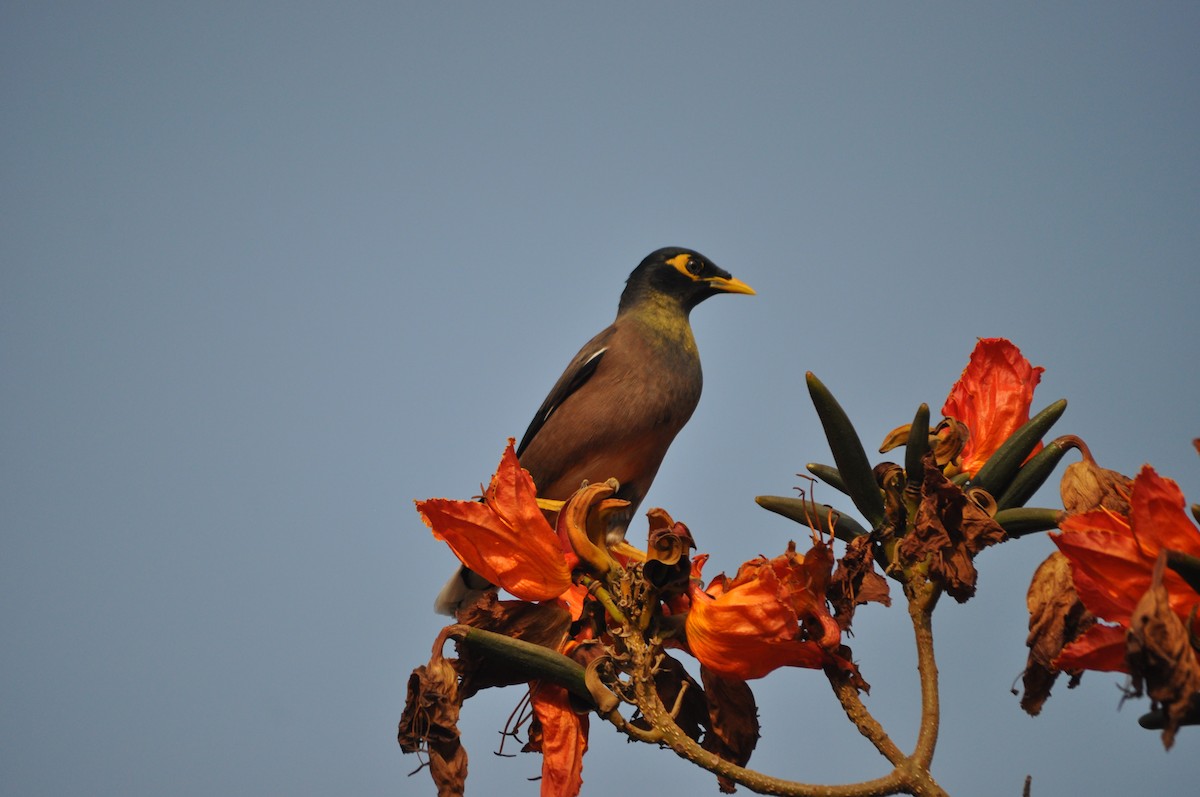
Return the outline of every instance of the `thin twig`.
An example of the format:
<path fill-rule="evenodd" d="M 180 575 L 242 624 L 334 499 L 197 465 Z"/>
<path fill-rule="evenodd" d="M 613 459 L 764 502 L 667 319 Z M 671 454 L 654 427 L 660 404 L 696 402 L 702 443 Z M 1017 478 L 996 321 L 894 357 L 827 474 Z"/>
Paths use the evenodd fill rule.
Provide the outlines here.
<path fill-rule="evenodd" d="M 900 765 L 907 757 L 891 739 L 881 725 L 873 716 L 862 702 L 857 689 L 845 674 L 830 668 L 826 673 L 833 689 L 847 716 L 863 736 L 867 738 L 892 765 Z"/>

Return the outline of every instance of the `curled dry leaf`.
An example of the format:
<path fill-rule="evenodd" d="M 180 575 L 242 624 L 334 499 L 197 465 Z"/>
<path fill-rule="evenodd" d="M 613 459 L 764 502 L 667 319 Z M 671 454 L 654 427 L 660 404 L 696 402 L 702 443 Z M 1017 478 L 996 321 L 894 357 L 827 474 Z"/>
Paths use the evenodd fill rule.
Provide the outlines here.
<path fill-rule="evenodd" d="M 959 602 L 965 602 L 975 593 L 977 572 L 972 560 L 983 548 L 1007 539 L 1006 533 L 988 514 L 973 502 L 936 467 L 931 454 L 926 454 L 924 480 L 913 530 L 903 538 L 898 548 L 902 561 L 909 563 L 928 561 L 930 577 Z"/>
<path fill-rule="evenodd" d="M 467 771 L 467 753 L 461 742 L 457 723 L 463 699 L 458 687 L 458 675 L 452 663 L 442 656 L 441 651 L 447 637 L 447 628 L 438 636 L 429 665 L 418 666 L 410 676 L 405 708 L 399 725 L 398 742 L 405 753 L 424 752 L 428 757 L 428 765 L 440 797 L 460 797 L 463 793 Z"/>
<path fill-rule="evenodd" d="M 1024 691 L 1021 700 L 1021 707 L 1031 715 L 1038 715 L 1060 672 L 1055 663 L 1064 646 L 1084 633 L 1096 622 L 1095 618 L 1084 606 L 1076 593 L 1072 579 L 1070 562 L 1062 553 L 1055 551 L 1038 568 L 1033 577 L 1027 595 L 1027 604 L 1030 616 L 1027 644 L 1030 650 L 1023 678 Z M 1082 671 L 1070 669 L 1070 688 L 1078 684 Z"/>
<path fill-rule="evenodd" d="M 847 546 L 845 555 L 839 560 L 828 587 L 828 598 L 834 610 L 835 619 L 844 631 L 850 628 L 856 606 L 874 601 L 890 607 L 891 603 L 887 579 L 874 568 L 874 548 L 868 534 L 853 539 Z"/>

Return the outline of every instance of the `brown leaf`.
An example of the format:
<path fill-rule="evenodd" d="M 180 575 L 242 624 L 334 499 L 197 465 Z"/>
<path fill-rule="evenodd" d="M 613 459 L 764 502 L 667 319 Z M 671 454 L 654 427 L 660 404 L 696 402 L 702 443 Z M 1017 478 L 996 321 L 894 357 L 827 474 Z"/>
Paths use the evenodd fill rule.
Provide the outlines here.
<path fill-rule="evenodd" d="M 1068 465 L 1060 482 L 1060 493 L 1064 508 L 1070 515 L 1097 509 L 1104 509 L 1123 515 L 1128 515 L 1130 511 L 1129 499 L 1131 492 L 1132 480 L 1118 472 L 1100 467 L 1095 461 L 1086 446 L 1080 445 L 1083 460 Z"/>
<path fill-rule="evenodd" d="M 424 752 L 440 797 L 462 797 L 467 773 L 467 753 L 461 743 L 457 723 L 461 707 L 462 697 L 458 687 L 458 675 L 451 662 L 441 656 L 441 649 L 446 637 L 444 630 L 434 645 L 434 653 L 428 665 L 418 666 L 410 676 L 406 704 L 399 726 L 398 741 L 404 753 Z"/>
<path fill-rule="evenodd" d="M 898 547 L 899 555 L 907 562 L 918 562 L 928 559 L 931 578 L 959 602 L 965 602 L 974 594 L 977 571 L 971 559 L 984 548 L 1008 538 L 1003 529 L 936 468 L 931 453 L 925 457 L 925 475 L 913 530 L 905 536 Z"/>
<path fill-rule="evenodd" d="M 743 680 L 722 676 L 702 666 L 701 673 L 708 710 L 708 715 L 711 732 L 705 735 L 702 746 L 727 761 L 743 766 L 748 762 L 760 736 L 760 729 L 755 698 L 748 684 Z M 728 779 L 718 776 L 719 790 L 724 793 L 733 793 L 736 785 Z"/>
<path fill-rule="evenodd" d="M 1077 594 L 1072 580 L 1070 562 L 1064 555 L 1056 551 L 1049 556 L 1035 572 L 1027 594 L 1027 604 L 1030 616 L 1027 644 L 1030 650 L 1023 678 L 1024 692 L 1021 699 L 1021 707 L 1031 715 L 1038 715 L 1060 672 L 1054 663 L 1065 645 L 1083 635 L 1096 621 L 1095 617 L 1084 607 Z M 1082 671 L 1067 670 L 1071 677 L 1070 687 L 1077 685 Z"/>
<path fill-rule="evenodd" d="M 861 535 L 847 544 L 846 553 L 838 562 L 827 591 L 827 596 L 834 609 L 835 618 L 843 631 L 850 628 L 856 606 L 873 601 L 891 606 L 888 580 L 874 568 L 874 549 L 869 536 Z"/>
<path fill-rule="evenodd" d="M 1163 551 L 1155 564 L 1150 588 L 1136 606 L 1127 634 L 1126 656 L 1133 679 L 1134 694 L 1140 695 L 1144 692 L 1150 696 L 1155 708 L 1160 708 L 1166 713 L 1166 725 L 1163 732 L 1163 745 L 1168 749 L 1172 746 L 1176 731 L 1185 717 L 1200 705 L 1200 663 L 1184 622 L 1172 609 L 1163 578 L 1166 556 Z"/>

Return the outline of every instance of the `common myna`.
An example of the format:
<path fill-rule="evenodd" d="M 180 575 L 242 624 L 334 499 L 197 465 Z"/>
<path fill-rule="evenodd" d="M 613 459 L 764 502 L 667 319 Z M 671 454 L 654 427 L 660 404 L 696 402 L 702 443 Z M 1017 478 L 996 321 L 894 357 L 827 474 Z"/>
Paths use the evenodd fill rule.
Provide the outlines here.
<path fill-rule="evenodd" d="M 700 302 L 719 293 L 755 294 L 754 290 L 694 250 L 664 247 L 648 255 L 628 278 L 614 322 L 585 345 L 568 366 L 534 416 L 516 451 L 521 465 L 531 473 L 540 499 L 566 500 L 584 483 L 616 478 L 621 486 L 615 496 L 630 502 L 627 510 L 611 520 L 609 540 L 620 539 L 652 482 L 673 439 L 694 412 L 702 390 L 702 374 L 698 351 L 689 322 L 689 312 Z M 437 597 L 436 610 L 449 615 L 489 586 L 485 580 L 462 567 Z"/>

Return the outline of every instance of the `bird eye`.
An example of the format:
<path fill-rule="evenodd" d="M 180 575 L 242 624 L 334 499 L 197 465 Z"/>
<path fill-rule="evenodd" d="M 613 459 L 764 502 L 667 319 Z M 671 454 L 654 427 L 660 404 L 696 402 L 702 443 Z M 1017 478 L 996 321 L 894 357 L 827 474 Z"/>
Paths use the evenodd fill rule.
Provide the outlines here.
<path fill-rule="evenodd" d="M 694 276 L 699 276 L 702 269 L 701 264 L 694 259 L 689 259 L 686 265 L 687 272 Z"/>

